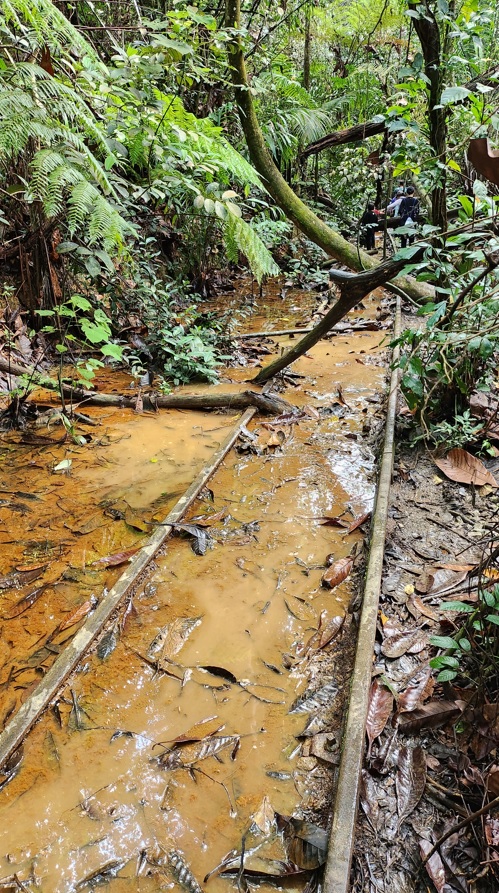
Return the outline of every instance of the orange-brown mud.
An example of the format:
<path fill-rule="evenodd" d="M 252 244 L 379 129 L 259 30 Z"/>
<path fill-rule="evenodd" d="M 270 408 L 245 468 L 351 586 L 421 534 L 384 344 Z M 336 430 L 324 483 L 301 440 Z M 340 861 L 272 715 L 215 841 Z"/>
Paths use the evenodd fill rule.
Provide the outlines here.
<path fill-rule="evenodd" d="M 199 882 L 231 848 L 236 848 L 265 795 L 278 813 L 311 815 L 316 807 L 318 785 L 331 790 L 331 765 L 313 754 L 314 734 L 340 726 L 349 664 L 341 646 L 349 637 L 341 634 L 320 652 L 303 648 L 320 625 L 343 615 L 353 592 L 350 578 L 331 591 L 320 586 L 327 555 L 344 558 L 363 535 L 320 523 L 323 515 L 357 518 L 373 507 L 375 459 L 367 438 L 385 381 L 382 333 L 367 331 L 324 341 L 293 365 L 298 384 L 285 390 L 285 398 L 306 411 L 297 425 L 258 419 L 249 426 L 257 441 L 244 437 L 209 482 L 213 497 L 198 500 L 189 516 L 216 515 L 207 530 L 211 546 L 204 555 L 195 555 L 190 539 L 174 536 L 135 595 L 132 610 L 117 619 L 25 741 L 22 763 L 0 792 L 0 878 L 18 877 L 26 889 L 57 893 L 92 889 L 96 882 L 108 880 L 111 891 L 157 891 L 181 887 L 166 854 L 180 852 Z M 55 642 L 58 649 L 76 626 L 53 636 L 61 620 L 113 582 L 120 570 L 103 570 L 94 560 L 138 544 L 146 536 L 128 523 L 163 517 L 235 420 L 232 415 L 166 412 L 150 417 L 87 408 L 86 412 L 101 422 L 89 447 L 20 445 L 3 439 L 2 487 L 12 504 L 1 507 L 1 572 L 46 563 L 44 574 L 24 589 L 2 592 L 2 716 L 31 690 L 54 655 L 49 646 L 46 662 L 36 665 L 34 654 Z M 166 754 L 174 739 L 187 733 L 189 737 L 228 737 L 218 756 L 203 756 L 196 741 Z M 22 615 L 8 620 L 21 596 L 48 579 L 64 582 L 47 590 Z M 296 704 L 296 698 L 329 685 L 327 707 Z M 275 839 L 256 867 L 284 857 Z M 223 893 L 231 882 L 215 876 L 205 888 L 212 893 Z M 53 471 L 64 458 L 73 461 L 68 474 Z M 286 889 L 302 889 L 301 879 L 280 884 Z M 105 513 L 108 508 L 125 515 L 115 521 Z M 304 743 L 296 739 L 308 727 Z"/>

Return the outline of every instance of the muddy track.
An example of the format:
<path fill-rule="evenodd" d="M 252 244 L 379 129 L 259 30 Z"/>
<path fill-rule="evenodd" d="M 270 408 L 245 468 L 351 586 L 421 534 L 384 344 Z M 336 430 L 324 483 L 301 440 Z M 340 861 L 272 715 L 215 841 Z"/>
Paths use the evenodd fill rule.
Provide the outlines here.
<path fill-rule="evenodd" d="M 321 344 L 296 364 L 283 396 L 298 408 L 298 419 L 254 420 L 190 509 L 185 527 L 161 549 L 122 610 L 110 617 L 99 638 L 29 734 L 5 774 L 0 800 L 0 859 L 4 878 L 17 876 L 28 889 L 61 893 L 107 881 L 113 890 L 157 891 L 179 884 L 192 889 L 244 840 L 244 873 L 240 855 L 223 865 L 230 875 L 291 888 L 303 888 L 324 861 L 354 654 L 359 601 L 362 595 L 363 545 L 374 496 L 376 452 L 383 423 L 386 357 L 379 347 L 383 332 L 344 334 Z M 19 655 L 23 654 L 22 629 L 33 644 L 35 629 L 31 607 L 18 623 Z M 54 625 L 49 601 L 37 600 L 37 633 Z M 230 882 L 217 874 L 208 881 L 207 890 L 226 891 Z M 18 590 L 3 601 L 6 617 L 20 599 Z M 2 669 L 3 691 L 10 692 L 8 659 Z M 369 303 L 366 314 L 376 313 L 376 303 Z M 171 458 L 175 457 L 175 436 L 171 437 Z M 112 473 L 105 483 L 112 491 Z"/>

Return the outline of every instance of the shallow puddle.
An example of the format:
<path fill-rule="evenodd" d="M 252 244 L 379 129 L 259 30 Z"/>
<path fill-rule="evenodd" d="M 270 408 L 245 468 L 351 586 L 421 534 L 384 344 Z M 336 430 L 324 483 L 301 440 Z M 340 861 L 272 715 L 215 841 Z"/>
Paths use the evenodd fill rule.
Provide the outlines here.
<path fill-rule="evenodd" d="M 348 524 L 371 510 L 374 494 L 374 458 L 366 435 L 382 421 L 377 410 L 385 375 L 379 344 L 383 333 L 365 332 L 324 341 L 293 365 L 297 383 L 282 395 L 303 410 L 298 424 L 259 418 L 209 482 L 211 493 L 194 505 L 189 518 L 202 517 L 209 540 L 205 555 L 195 554 L 189 537 L 173 537 L 136 593 L 131 606 L 114 621 L 25 742 L 23 758 L 0 793 L 0 877 L 18 877 L 26 889 L 58 893 L 90 889 L 105 881 L 112 891 L 156 891 L 184 887 L 197 892 L 182 866 L 185 861 L 199 883 L 231 849 L 237 849 L 257 812 L 246 848 L 267 840 L 247 864 L 256 871 L 282 872 L 301 858 L 283 849 L 282 836 L 270 833 L 272 813 L 305 816 L 326 827 L 340 724 L 345 704 L 352 647 L 350 623 L 340 624 L 353 593 L 351 576 L 331 591 L 320 584 L 327 564 L 353 555 L 363 539 L 361 531 L 323 524 L 323 517 L 343 516 Z M 54 499 L 71 501 L 79 524 L 101 502 L 130 505 L 129 519 L 161 517 L 219 443 L 233 416 L 168 412 L 142 418 L 125 412 L 106 416 L 107 443 L 93 449 L 58 447 L 54 454 L 15 446 L 2 476 L 9 490 L 39 488 L 48 524 L 54 525 Z M 11 644 L 2 674 L 5 713 L 14 694 L 7 674 L 8 658 L 16 648 L 16 666 L 22 666 L 41 628 L 49 630 L 61 619 L 46 601 L 2 626 Z M 120 525 L 121 534 L 81 533 L 57 561 L 86 571 L 96 557 L 123 549 L 145 537 L 122 518 L 106 526 Z M 2 546 L 4 574 L 26 560 L 25 529 L 20 525 L 13 545 Z M 81 603 L 115 579 L 116 569 L 104 579 L 71 584 L 75 602 Z M 69 456 L 74 460 L 69 477 L 50 474 L 50 464 Z M 223 893 L 232 882 L 216 876 L 207 881 L 206 890 Z M 302 889 L 309 874 L 279 881 L 285 889 Z M 8 591 L 1 600 L 6 614 L 21 595 Z M 65 539 L 58 526 L 49 536 L 56 543 Z M 38 464 L 31 471 L 27 456 L 34 455 Z"/>

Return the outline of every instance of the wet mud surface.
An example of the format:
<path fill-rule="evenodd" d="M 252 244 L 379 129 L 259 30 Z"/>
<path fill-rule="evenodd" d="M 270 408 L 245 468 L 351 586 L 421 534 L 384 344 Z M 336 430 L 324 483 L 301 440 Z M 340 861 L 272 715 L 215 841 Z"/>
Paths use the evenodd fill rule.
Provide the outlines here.
<path fill-rule="evenodd" d="M 185 887 L 192 891 L 229 851 L 238 849 L 247 830 L 245 869 L 279 877 L 285 889 L 301 889 L 325 853 L 320 828 L 326 829 L 355 635 L 349 607 L 358 595 L 363 540 L 374 495 L 376 434 L 381 429 L 385 375 L 384 332 L 362 331 L 324 341 L 293 365 L 294 379 L 287 379 L 281 395 L 301 409 L 300 420 L 257 418 L 243 434 L 188 515 L 197 534 L 171 537 L 142 583 L 28 737 L 0 792 L 0 880 L 51 893 L 87 891 L 104 882 L 114 891 L 155 891 Z M 13 436 L 2 441 L 4 497 L 26 507 L 0 506 L 1 574 L 19 574 L 17 586 L 2 589 L 1 711 L 4 725 L 93 606 L 121 571 L 98 560 L 140 546 L 234 424 L 235 415 L 166 412 L 153 416 L 91 410 L 101 427 L 91 429 L 91 446 L 18 444 Z M 276 833 L 274 812 L 314 822 L 313 842 L 297 848 L 297 836 Z M 349 572 L 331 590 L 320 584 L 327 567 L 347 559 Z M 44 582 L 53 583 L 25 608 L 18 601 Z M 232 882 L 215 875 L 205 889 L 223 892 Z M 42 565 L 39 577 L 28 584 L 21 575 Z M 225 377 L 239 382 L 247 370 L 228 370 Z M 363 315 L 373 318 L 377 305 L 373 300 Z"/>

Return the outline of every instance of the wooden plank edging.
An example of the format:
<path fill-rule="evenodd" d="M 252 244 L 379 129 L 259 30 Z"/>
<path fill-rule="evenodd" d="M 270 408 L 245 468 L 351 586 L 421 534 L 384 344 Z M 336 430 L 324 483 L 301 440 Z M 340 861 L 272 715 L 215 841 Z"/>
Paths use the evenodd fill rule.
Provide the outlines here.
<path fill-rule="evenodd" d="M 364 587 L 364 595 L 353 671 L 351 681 L 347 718 L 342 739 L 342 750 L 324 878 L 323 893 L 348 893 L 350 886 L 350 877 L 359 797 L 360 779 L 365 747 L 366 727 L 379 599 L 382 578 L 384 549 L 395 444 L 395 423 L 398 391 L 399 371 L 396 367 L 391 375 L 384 444 L 377 489 L 369 556 Z M 400 297 L 398 297 L 394 331 L 394 339 L 400 335 Z M 393 351 L 392 362 L 398 361 L 398 347 Z"/>

